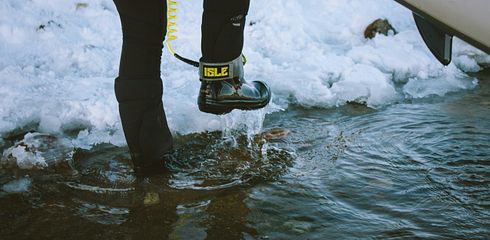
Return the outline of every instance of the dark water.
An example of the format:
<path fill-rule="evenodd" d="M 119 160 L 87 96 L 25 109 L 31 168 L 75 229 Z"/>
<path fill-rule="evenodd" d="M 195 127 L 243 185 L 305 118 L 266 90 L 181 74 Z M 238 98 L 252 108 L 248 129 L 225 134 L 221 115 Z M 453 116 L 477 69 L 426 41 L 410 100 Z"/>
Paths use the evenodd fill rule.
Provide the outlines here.
<path fill-rule="evenodd" d="M 490 77 L 490 70 L 479 74 L 480 83 L 476 89 L 445 96 L 403 102 L 375 110 L 355 104 L 335 109 L 307 109 L 296 107 L 266 117 L 264 129 L 282 128 L 290 130 L 258 135 L 250 140 L 236 132 L 233 139 L 224 139 L 220 132 L 196 134 L 176 137 L 176 149 L 168 163 L 169 173 L 139 180 L 132 175 L 127 149 L 106 145 L 100 145 L 89 151 L 58 149 L 52 152 L 57 140 L 43 135 L 38 136 L 45 144 L 45 154 L 66 160 L 49 163 L 49 167 L 39 170 L 22 170 L 5 166 L 1 169 L 0 214 L 0 239 L 280 239 L 421 238 L 490 239 Z"/>

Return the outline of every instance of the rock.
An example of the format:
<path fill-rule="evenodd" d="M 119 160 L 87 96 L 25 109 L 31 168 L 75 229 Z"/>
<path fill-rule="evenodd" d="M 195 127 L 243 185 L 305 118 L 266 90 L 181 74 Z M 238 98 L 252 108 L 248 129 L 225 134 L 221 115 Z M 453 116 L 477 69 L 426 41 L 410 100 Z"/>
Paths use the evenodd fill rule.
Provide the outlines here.
<path fill-rule="evenodd" d="M 387 19 L 377 19 L 369 25 L 367 27 L 364 32 L 364 35 L 366 39 L 371 39 L 375 37 L 377 33 L 380 33 L 386 36 L 388 36 L 389 30 L 393 31 L 393 34 L 397 34 L 397 32 L 393 27 L 388 21 Z"/>
<path fill-rule="evenodd" d="M 259 134 L 255 135 L 253 139 L 254 143 L 260 145 L 264 144 L 266 142 L 272 141 L 276 141 L 287 137 L 290 132 L 288 129 L 282 128 L 274 128 L 263 131 Z"/>
<path fill-rule="evenodd" d="M 261 134 L 264 139 L 269 140 L 285 138 L 289 133 L 290 132 L 288 129 L 282 128 L 273 128 L 271 129 L 266 131 Z"/>

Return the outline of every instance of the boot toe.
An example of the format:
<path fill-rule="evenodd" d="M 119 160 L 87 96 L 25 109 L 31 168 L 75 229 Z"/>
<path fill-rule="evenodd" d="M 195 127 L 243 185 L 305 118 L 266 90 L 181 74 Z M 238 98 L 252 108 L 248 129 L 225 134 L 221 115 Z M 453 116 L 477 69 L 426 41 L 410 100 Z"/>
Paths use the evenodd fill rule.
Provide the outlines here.
<path fill-rule="evenodd" d="M 253 83 L 258 92 L 259 98 L 263 101 L 267 101 L 267 104 L 270 99 L 271 95 L 271 94 L 269 86 L 265 83 L 261 81 L 253 81 Z"/>
<path fill-rule="evenodd" d="M 243 81 L 239 82 L 228 81 L 224 81 L 219 83 L 203 83 L 198 101 L 199 108 L 201 111 L 215 114 L 224 114 L 230 112 L 234 109 L 247 110 L 256 110 L 264 107 L 269 103 L 271 96 L 270 88 L 264 82 L 260 81 L 247 82 Z M 203 92 L 203 86 L 207 88 Z"/>

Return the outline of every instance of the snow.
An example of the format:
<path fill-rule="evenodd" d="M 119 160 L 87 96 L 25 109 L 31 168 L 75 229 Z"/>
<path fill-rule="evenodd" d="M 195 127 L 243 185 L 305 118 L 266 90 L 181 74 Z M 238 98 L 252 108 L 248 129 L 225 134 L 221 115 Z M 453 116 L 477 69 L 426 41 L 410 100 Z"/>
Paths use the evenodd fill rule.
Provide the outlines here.
<path fill-rule="evenodd" d="M 445 67 L 438 63 L 425 46 L 417 31 L 410 12 L 394 1 L 388 0 L 258 0 L 252 1 L 247 24 L 244 52 L 248 60 L 245 70 L 247 79 L 265 81 L 271 86 L 274 96 L 273 104 L 264 110 L 263 115 L 294 104 L 309 107 L 336 108 L 350 101 L 362 102 L 373 108 L 385 106 L 406 98 L 424 98 L 474 88 L 478 82 L 464 73 L 479 71 L 479 64 L 490 64 L 490 56 L 456 39 L 452 65 Z M 69 0 L 31 1 L 2 0 L 0 7 L 0 136 L 27 125 L 37 124 L 39 132 L 59 135 L 76 129 L 83 130 L 71 140 L 74 146 L 88 148 L 94 144 L 103 142 L 125 145 L 113 88 L 113 80 L 117 74 L 121 44 L 121 33 L 119 19 L 113 2 L 108 0 L 75 1 Z M 164 104 L 172 132 L 183 134 L 221 129 L 223 122 L 220 117 L 199 112 L 196 102 L 199 86 L 197 70 L 174 59 L 164 50 L 162 69 L 164 84 Z M 202 1 L 179 1 L 178 39 L 172 42 L 173 48 L 181 55 L 195 59 L 200 57 L 200 25 Z M 370 41 L 363 38 L 364 28 L 377 18 L 387 18 L 399 33 L 387 36 L 379 35 Z M 243 114 L 236 113 L 229 116 L 234 122 L 231 127 L 250 124 L 250 119 L 243 119 Z M 18 147 L 12 154 L 29 154 Z"/>

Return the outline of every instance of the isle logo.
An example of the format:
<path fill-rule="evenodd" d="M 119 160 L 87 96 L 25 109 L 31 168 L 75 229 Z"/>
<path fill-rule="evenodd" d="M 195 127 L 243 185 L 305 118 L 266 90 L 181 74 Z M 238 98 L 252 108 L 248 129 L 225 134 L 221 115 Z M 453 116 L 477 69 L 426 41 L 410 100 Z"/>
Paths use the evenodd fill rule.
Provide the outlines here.
<path fill-rule="evenodd" d="M 229 66 L 227 65 L 223 66 L 203 66 L 203 73 L 204 77 L 209 78 L 225 78 L 230 76 L 229 71 Z"/>

